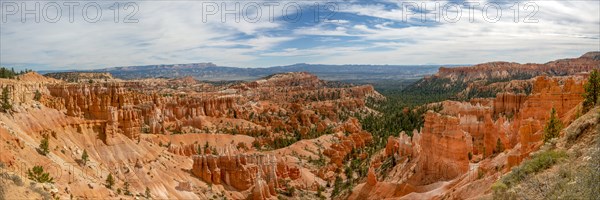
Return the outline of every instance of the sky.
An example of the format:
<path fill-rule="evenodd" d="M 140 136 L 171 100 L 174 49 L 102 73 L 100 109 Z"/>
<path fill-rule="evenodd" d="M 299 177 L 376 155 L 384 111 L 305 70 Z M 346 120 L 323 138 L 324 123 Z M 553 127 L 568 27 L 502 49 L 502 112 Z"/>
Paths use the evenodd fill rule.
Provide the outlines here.
<path fill-rule="evenodd" d="M 525 63 L 543 63 L 560 58 L 577 57 L 588 51 L 600 51 L 600 2 L 596 0 L 576 1 L 553 0 L 533 1 L 467 1 L 457 0 L 443 1 L 341 0 L 261 1 L 211 0 L 91 1 L 19 1 L 1 0 L 0 5 L 0 65 L 17 69 L 52 70 L 104 68 L 122 66 L 211 62 L 221 66 L 246 67 L 265 67 L 303 63 L 336 64 L 383 64 L 406 65 L 437 64 L 474 64 L 495 61 L 507 61 Z"/>

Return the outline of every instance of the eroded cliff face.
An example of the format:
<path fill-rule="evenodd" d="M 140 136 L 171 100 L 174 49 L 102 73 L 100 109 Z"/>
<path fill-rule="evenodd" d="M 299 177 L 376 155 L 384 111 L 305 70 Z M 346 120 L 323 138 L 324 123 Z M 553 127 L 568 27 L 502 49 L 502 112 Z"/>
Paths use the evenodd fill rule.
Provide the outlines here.
<path fill-rule="evenodd" d="M 432 183 L 438 181 L 450 180 L 464 173 L 468 170 L 469 163 L 468 156 L 468 152 L 471 147 L 471 137 L 467 132 L 463 131 L 459 125 L 460 122 L 458 118 L 450 116 L 446 116 L 430 112 L 425 115 L 425 124 L 421 134 L 417 141 L 421 148 L 420 152 L 424 157 L 421 158 L 418 169 L 421 177 L 421 183 L 426 184 Z"/>
<path fill-rule="evenodd" d="M 34 98 L 37 91 L 41 94 L 41 101 L 49 102 L 55 100 L 50 96 L 48 95 L 50 91 L 46 88 L 46 84 L 61 83 L 61 81 L 45 77 L 40 75 L 35 72 L 31 72 L 18 76 L 14 79 L 0 79 L 0 89 L 8 88 L 9 94 L 9 101 L 13 104 L 19 105 L 22 104 L 30 104 L 35 103 Z"/>
<path fill-rule="evenodd" d="M 265 199 L 273 196 L 277 196 L 276 188 L 281 187 L 277 177 L 283 177 L 284 174 L 288 175 L 291 174 L 293 178 L 297 178 L 298 171 L 291 170 L 285 166 L 285 163 L 278 162 L 275 156 L 266 154 L 239 154 L 235 155 L 224 155 L 220 156 L 212 155 L 198 155 L 192 156 L 194 164 L 191 170 L 193 174 L 209 184 L 226 185 L 230 186 L 240 191 L 251 189 L 251 199 Z"/>
<path fill-rule="evenodd" d="M 393 157 L 397 164 L 386 177 L 379 177 L 380 181 L 358 186 L 353 192 L 349 199 L 372 199 L 396 197 L 428 199 L 433 198 L 468 198 L 482 195 L 487 192 L 497 176 L 526 159 L 532 151 L 537 150 L 542 144 L 543 129 L 550 115 L 550 110 L 554 107 L 565 126 L 573 120 L 582 101 L 584 77 L 580 76 L 558 77 L 548 77 L 543 76 L 533 79 L 532 95 L 505 93 L 499 93 L 496 98 L 474 99 L 468 102 L 447 101 L 442 102 L 443 108 L 439 113 L 430 112 L 426 113 L 424 126 L 420 132 L 414 132 L 412 139 L 406 135 L 388 138 L 388 143 L 382 157 Z"/>

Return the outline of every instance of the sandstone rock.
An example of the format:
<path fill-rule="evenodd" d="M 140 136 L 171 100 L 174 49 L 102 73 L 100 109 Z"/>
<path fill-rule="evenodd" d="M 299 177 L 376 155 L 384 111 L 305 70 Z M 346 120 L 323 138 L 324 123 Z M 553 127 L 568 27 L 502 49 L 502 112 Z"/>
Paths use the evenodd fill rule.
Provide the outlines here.
<path fill-rule="evenodd" d="M 188 181 L 184 181 L 182 182 L 178 182 L 178 185 L 176 187 L 177 190 L 184 191 L 188 191 L 188 192 L 192 191 L 193 188 L 191 183 Z"/>
<path fill-rule="evenodd" d="M 377 183 L 377 178 L 373 169 L 374 168 L 369 168 L 367 176 L 367 184 L 371 185 L 372 186 L 376 185 Z"/>
<path fill-rule="evenodd" d="M 422 175 L 423 173 L 422 183 L 430 183 L 434 181 L 445 180 L 451 179 L 467 171 L 469 166 L 468 153 L 471 148 L 469 141 L 471 141 L 470 135 L 459 128 L 460 119 L 450 116 L 446 116 L 431 112 L 425 114 L 425 124 L 422 130 L 419 143 L 421 147 L 421 156 L 422 162 L 419 163 Z"/>
<path fill-rule="evenodd" d="M 260 197 L 261 199 L 275 194 L 275 188 L 279 188 L 278 180 L 278 176 L 284 172 L 278 171 L 277 162 L 274 156 L 270 155 L 256 154 L 241 154 L 236 155 L 223 155 L 219 156 L 213 155 L 196 155 L 192 156 L 194 163 L 191 171 L 196 176 L 208 183 L 229 185 L 239 190 L 247 190 L 254 186 L 252 198 Z M 285 168 L 278 168 L 284 170 Z"/>

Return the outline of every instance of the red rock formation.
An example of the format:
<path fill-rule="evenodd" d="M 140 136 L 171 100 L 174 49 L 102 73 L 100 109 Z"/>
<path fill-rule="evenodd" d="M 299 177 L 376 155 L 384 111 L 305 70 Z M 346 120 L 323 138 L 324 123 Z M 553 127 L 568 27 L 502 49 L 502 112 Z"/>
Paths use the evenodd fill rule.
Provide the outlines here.
<path fill-rule="evenodd" d="M 47 96 L 49 93 L 48 89 L 46 89 L 45 85 L 55 83 L 61 83 L 61 81 L 50 78 L 43 77 L 35 72 L 30 72 L 18 76 L 13 79 L 0 79 L 0 89 L 7 88 L 9 92 L 9 98 L 10 102 L 14 105 L 27 104 L 34 102 L 34 97 L 37 91 L 42 94 L 42 97 Z"/>
<path fill-rule="evenodd" d="M 354 198 L 387 198 L 408 195 L 407 198 L 443 198 L 445 194 L 453 193 L 454 189 L 459 190 L 474 187 L 481 183 L 476 177 L 481 175 L 469 171 L 469 164 L 468 155 L 470 151 L 474 155 L 473 161 L 479 163 L 477 171 L 482 171 L 484 176 L 490 171 L 501 169 L 505 172 L 510 171 L 510 167 L 516 166 L 542 145 L 543 127 L 546 123 L 552 108 L 556 109 L 559 116 L 567 126 L 582 100 L 583 82 L 581 77 L 557 77 L 553 78 L 539 77 L 533 80 L 534 86 L 531 95 L 527 96 L 519 94 L 505 93 L 498 94 L 496 98 L 484 99 L 475 99 L 468 102 L 461 102 L 449 101 L 443 102 L 443 110 L 438 113 L 428 112 L 425 116 L 425 123 L 421 133 L 415 133 L 411 141 L 403 132 L 400 138 L 389 137 L 383 156 L 394 156 L 398 164 L 390 175 L 394 176 L 373 185 L 367 182 L 349 197 Z M 484 179 L 488 189 L 474 192 L 480 194 L 488 190 L 494 179 Z M 502 152 L 495 152 L 498 140 L 502 143 L 506 150 Z M 445 196 L 449 198 L 465 198 L 472 194 L 461 194 L 462 196 Z M 440 186 L 433 186 L 447 180 L 450 185 Z M 413 159 L 402 159 L 410 156 Z"/>
<path fill-rule="evenodd" d="M 569 123 L 573 116 L 566 116 L 567 113 L 581 103 L 583 99 L 582 95 L 584 91 L 583 84 L 583 80 L 575 78 L 557 79 L 552 79 L 545 77 L 538 77 L 535 82 L 533 93 L 523 105 L 519 113 L 518 121 L 513 126 L 517 127 L 522 155 L 519 157 L 525 157 L 538 146 L 542 138 L 542 130 L 550 116 L 550 111 L 553 107 L 556 110 L 558 117 L 563 119 L 565 123 Z"/>
<path fill-rule="evenodd" d="M 285 163 L 277 162 L 277 160 L 273 155 L 253 154 L 239 154 L 234 156 L 223 155 L 219 156 L 213 155 L 198 155 L 192 156 L 194 163 L 191 171 L 196 176 L 208 183 L 217 184 L 223 184 L 231 186 L 241 191 L 247 190 L 254 187 L 252 190 L 252 198 L 264 199 L 276 195 L 275 189 L 280 187 L 278 179 L 282 177 L 289 177 L 293 180 L 299 177 L 299 169 L 285 166 Z"/>
<path fill-rule="evenodd" d="M 387 156 L 391 156 L 399 152 L 400 146 L 400 144 L 399 140 L 398 140 L 392 136 L 390 136 L 387 141 L 385 151 L 385 155 Z M 402 134 L 401 135 L 402 137 Z"/>
<path fill-rule="evenodd" d="M 401 132 L 399 137 L 398 138 L 391 136 L 388 139 L 385 150 L 385 156 L 387 157 L 391 156 L 395 156 L 396 160 L 401 160 L 405 158 L 414 157 L 415 157 L 416 145 L 413 141 L 412 138 L 403 132 Z"/>
<path fill-rule="evenodd" d="M 459 67 L 449 68 L 441 67 L 438 73 L 433 76 L 448 78 L 454 80 L 459 79 L 466 82 L 478 79 L 498 79 L 509 78 L 516 75 L 524 76 L 525 75 L 532 77 L 543 75 L 557 75 L 561 76 L 568 75 L 573 75 L 589 71 L 600 68 L 600 61 L 593 56 L 587 56 L 585 55 L 578 58 L 557 60 L 543 64 L 523 64 L 504 62 L 494 62 L 481 64 L 470 67 Z"/>
<path fill-rule="evenodd" d="M 350 133 L 348 136 L 339 136 L 339 143 L 332 144 L 330 148 L 325 150 L 323 154 L 327 156 L 332 160 L 329 161 L 337 167 L 341 167 L 343 163 L 344 158 L 354 149 L 362 148 L 363 147 L 372 141 L 372 135 L 365 131 L 363 131 L 357 119 L 351 118 L 343 125 L 337 131 Z"/>
<path fill-rule="evenodd" d="M 493 102 L 493 108 L 494 110 L 492 115 L 497 116 L 501 113 L 506 114 L 510 113 L 512 115 L 518 114 L 518 112 L 521 108 L 522 104 L 527 100 L 527 95 L 523 94 L 502 93 L 498 93 L 496 97 Z"/>
<path fill-rule="evenodd" d="M 369 168 L 367 176 L 367 184 L 373 186 L 377 184 L 377 178 L 373 169 L 374 168 Z"/>
<path fill-rule="evenodd" d="M 422 176 L 421 181 L 424 184 L 442 180 L 448 180 L 466 172 L 469 166 L 468 153 L 471 148 L 471 138 L 469 134 L 461 130 L 459 126 L 460 121 L 457 117 L 446 116 L 431 112 L 428 112 L 425 116 L 425 122 L 419 143 L 421 147 L 421 157 L 422 161 L 419 164 L 419 172 Z"/>

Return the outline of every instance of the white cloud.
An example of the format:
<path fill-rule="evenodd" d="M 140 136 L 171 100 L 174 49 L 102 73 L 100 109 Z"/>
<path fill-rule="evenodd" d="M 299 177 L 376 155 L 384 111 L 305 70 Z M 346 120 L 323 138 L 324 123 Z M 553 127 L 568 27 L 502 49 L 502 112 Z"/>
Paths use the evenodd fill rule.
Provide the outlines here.
<path fill-rule="evenodd" d="M 374 25 L 368 24 L 356 24 L 341 32 L 335 32 L 318 26 L 310 32 L 296 32 L 300 34 L 330 35 L 334 33 L 340 36 L 351 35 L 359 37 L 368 44 L 363 47 L 385 47 L 385 50 L 377 51 L 366 48 L 364 50 L 325 58 L 323 62 L 332 64 L 341 63 L 388 64 L 463 63 L 477 63 L 501 60 L 523 62 L 544 62 L 563 57 L 575 57 L 587 51 L 600 51 L 600 18 L 599 14 L 600 6 L 597 2 L 589 1 L 566 2 L 562 1 L 536 1 L 539 11 L 535 16 L 539 21 L 538 23 L 523 23 L 523 18 L 529 13 L 522 10 L 520 14 L 520 23 L 514 23 L 511 9 L 503 9 L 503 15 L 500 21 L 493 23 L 485 21 L 480 10 L 475 12 L 474 21 L 470 23 L 468 10 L 464 9 L 462 15 L 462 19 L 455 23 L 449 23 L 442 19 L 438 25 L 422 24 L 424 26 L 395 27 L 389 22 Z M 375 5 L 359 6 L 350 6 L 347 12 L 391 20 L 397 23 L 403 23 L 399 10 L 386 10 L 381 6 Z M 418 18 L 410 23 L 419 22 Z"/>
<path fill-rule="evenodd" d="M 226 23 L 222 23 L 219 16 L 213 16 L 205 23 L 202 19 L 202 2 L 188 1 L 164 2 L 160 1 L 138 2 L 140 10 L 135 16 L 140 22 L 131 24 L 112 22 L 112 10 L 104 9 L 103 22 L 87 23 L 76 13 L 75 23 L 69 23 L 65 12 L 62 20 L 55 24 L 43 22 L 39 23 L 20 23 L 14 16 L 10 22 L 0 24 L 0 64 L 23 65 L 38 64 L 47 66 L 84 69 L 117 66 L 171 63 L 209 62 L 231 66 L 264 66 L 265 59 L 276 58 L 268 65 L 281 65 L 294 63 L 301 59 L 329 64 L 363 63 L 368 64 L 476 63 L 497 60 L 524 62 L 544 62 L 558 58 L 578 56 L 587 51 L 600 50 L 600 3 L 593 1 L 533 1 L 540 9 L 535 16 L 540 23 L 522 23 L 523 18 L 529 13 L 521 9 L 521 23 L 512 23 L 512 10 L 504 9 L 502 19 L 495 23 L 485 22 L 480 10 L 476 10 L 474 21 L 470 23 L 468 10 L 462 9 L 462 19 L 455 23 L 443 21 L 435 25 L 422 23 L 417 15 L 411 15 L 408 23 L 403 22 L 401 9 L 390 9 L 380 4 L 362 5 L 347 2 L 339 11 L 382 19 L 374 21 L 362 21 L 351 18 L 328 20 L 309 26 L 304 26 L 291 30 L 281 21 L 268 21 L 264 7 L 261 21 L 249 22 L 242 18 L 239 23 L 233 22 L 233 17 L 229 16 Z M 287 42 L 292 42 L 298 38 L 313 39 L 315 47 L 278 47 Z M 280 6 L 272 15 L 281 16 Z M 287 34 L 272 34 L 265 31 L 279 31 Z M 487 3 L 481 0 L 480 5 Z M 122 12 L 121 20 L 126 13 Z M 404 24 L 410 27 L 399 27 Z"/>
<path fill-rule="evenodd" d="M 84 21 L 80 13 L 75 13 L 75 23 L 69 23 L 65 17 L 56 24 L 43 22 L 39 23 L 21 23 L 19 17 L 12 17 L 10 22 L 2 24 L 1 35 L 1 60 L 3 65 L 7 63 L 17 65 L 40 64 L 54 67 L 75 68 L 79 69 L 131 65 L 170 63 L 209 62 L 216 62 L 223 65 L 240 65 L 252 61 L 257 58 L 249 55 L 255 51 L 268 49 L 280 43 L 294 38 L 290 36 L 282 37 L 262 35 L 260 31 L 278 27 L 280 22 L 261 21 L 254 23 L 241 19 L 239 23 L 232 20 L 222 23 L 219 17 L 203 22 L 201 12 L 202 4 L 194 2 L 138 2 L 139 12 L 134 16 L 140 21 L 136 23 L 113 23 L 112 11 L 107 8 L 103 10 L 103 20 L 96 23 L 89 23 Z M 240 34 L 248 35 L 242 39 L 238 38 Z M 121 13 L 120 20 L 128 13 Z"/>

